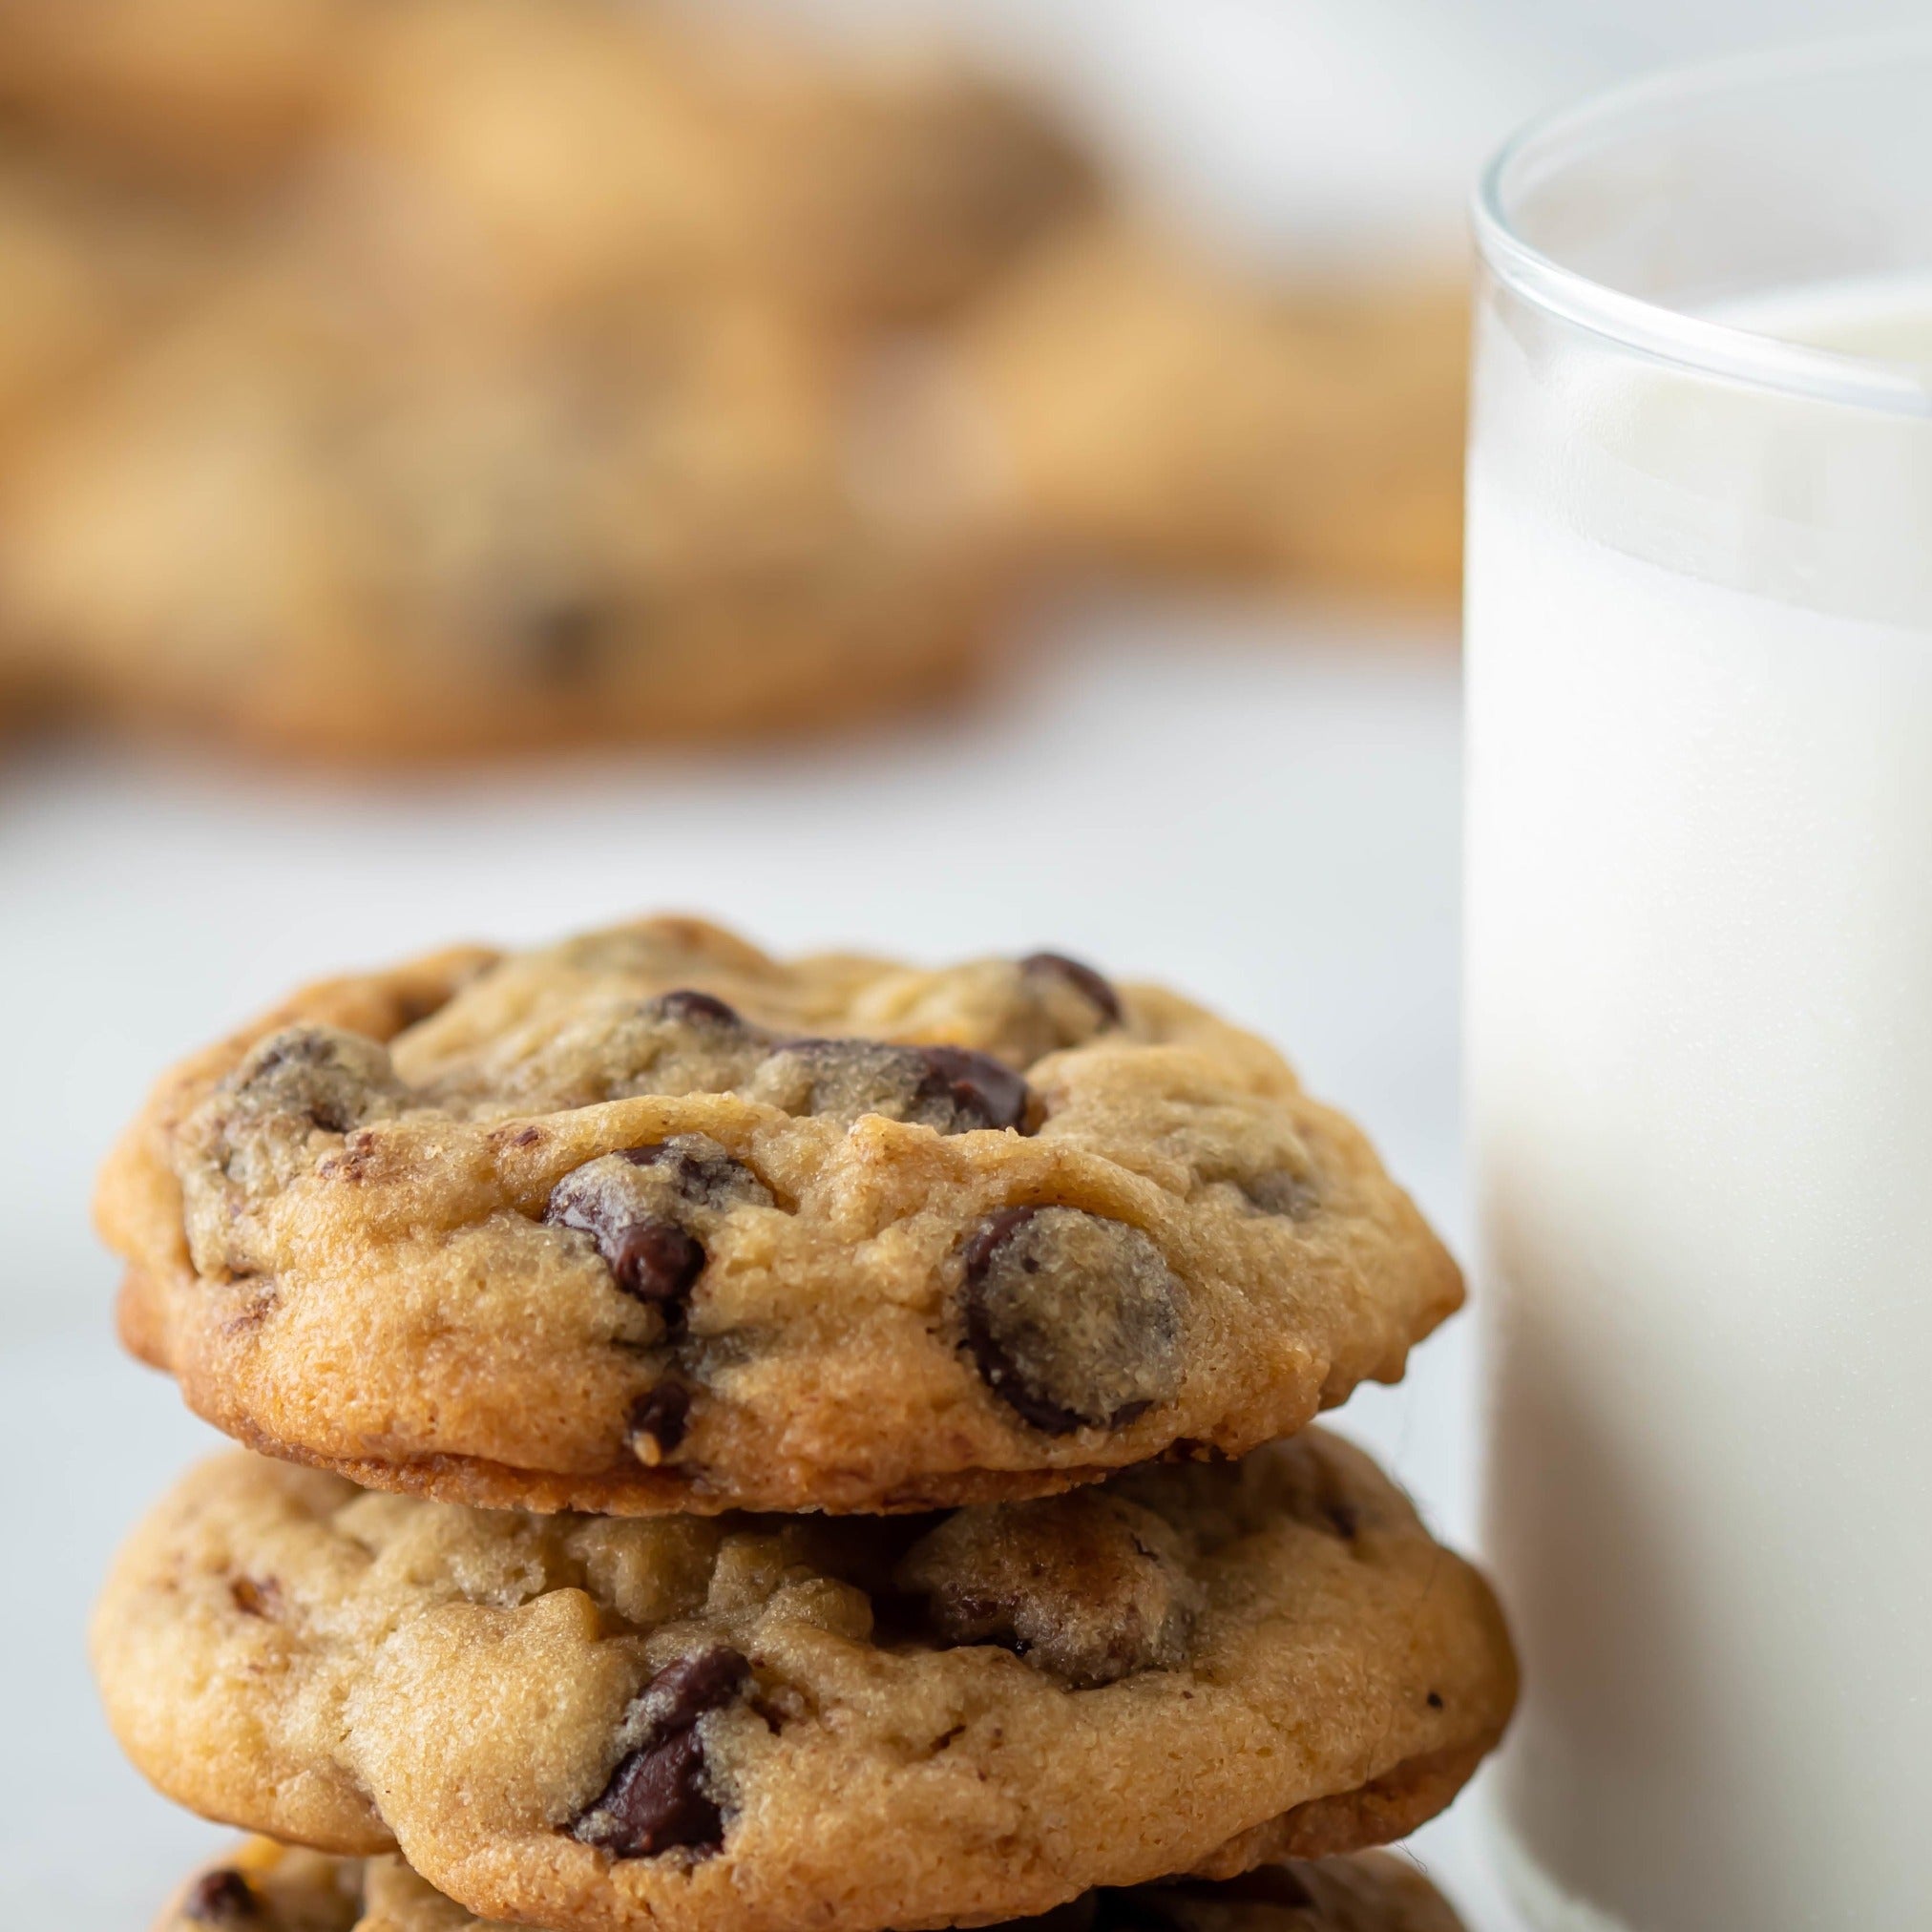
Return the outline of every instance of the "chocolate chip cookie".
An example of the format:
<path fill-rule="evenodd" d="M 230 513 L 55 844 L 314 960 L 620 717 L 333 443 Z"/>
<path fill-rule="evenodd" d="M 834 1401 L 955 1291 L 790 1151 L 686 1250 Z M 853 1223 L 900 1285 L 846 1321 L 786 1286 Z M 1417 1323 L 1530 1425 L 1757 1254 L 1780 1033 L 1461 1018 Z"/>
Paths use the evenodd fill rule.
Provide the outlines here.
<path fill-rule="evenodd" d="M 931 320 L 958 309 L 1040 240 L 1100 202 L 1097 169 L 1040 102 L 950 64 L 871 56 L 850 42 L 835 53 L 768 12 L 748 32 L 724 10 L 616 4 L 616 0 L 410 0 L 388 8 L 346 94 L 333 136 L 377 193 L 419 210 L 500 296 L 528 310 L 690 284 L 727 286 L 837 328 Z"/>
<path fill-rule="evenodd" d="M 1372 1853 L 1262 1867 L 1235 1880 L 1217 1883 L 1185 1880 L 1085 1895 L 1027 1932 L 1461 1932 L 1455 1914 L 1415 1865 L 1393 1854 Z M 430 1886 L 395 1856 L 347 1860 L 255 1838 L 196 1875 L 153 1928 L 158 1932 L 506 1932 L 478 1920 Z"/>
<path fill-rule="evenodd" d="M 0 285 L 7 293 L 0 309 L 0 455 L 32 421 L 57 405 L 74 384 L 83 383 L 142 330 L 156 326 L 203 273 L 217 242 L 211 229 L 154 198 L 70 175 L 31 150 L 0 137 Z"/>
<path fill-rule="evenodd" d="M 672 304 L 539 335 L 452 329 L 450 316 L 345 284 L 295 248 L 219 284 L 46 427 L 0 479 L 0 629 L 27 642 L 39 680 L 79 709 L 346 759 L 462 754 L 588 740 L 698 740 L 807 729 L 914 705 L 955 688 L 986 661 L 999 573 L 970 518 L 943 519 L 883 501 L 852 463 L 852 403 L 816 344 L 750 308 Z"/>
<path fill-rule="evenodd" d="M 1356 1850 L 1401 1835 L 1445 1805 L 1504 1726 L 1516 1687 L 1508 1636 L 1481 1579 L 1430 1539 L 1409 1505 L 1358 1451 L 1316 1430 L 1242 1460 L 1138 1469 L 1067 1495 L 917 1517 L 595 1517 L 491 1512 L 356 1489 L 343 1479 L 231 1451 L 187 1476 L 137 1532 L 115 1567 L 93 1625 L 93 1656 L 114 1731 L 136 1765 L 171 1797 L 237 1824 L 348 1856 L 399 1850 L 427 1880 L 472 1911 L 578 1932 L 786 1932 L 801 1924 L 934 1926 L 1043 1913 L 1091 1889 Z"/>
<path fill-rule="evenodd" d="M 312 989 L 168 1075 L 108 1165 L 98 1203 L 102 1230 L 130 1265 L 120 1322 L 134 1351 L 176 1375 L 196 1410 L 251 1446 L 387 1487 L 486 1505 L 606 1510 L 898 1510 L 1052 1492 L 1152 1457 L 1237 1456 L 1300 1428 L 1365 1378 L 1398 1378 L 1409 1348 L 1460 1304 L 1458 1270 L 1352 1123 L 1308 1098 L 1271 1048 L 1159 987 L 1121 986 L 1054 952 L 927 971 L 841 955 L 781 962 L 701 921 L 656 918 L 516 956 L 472 949 Z"/>
<path fill-rule="evenodd" d="M 1467 300 L 1459 277 L 1377 288 L 1273 288 L 1237 276 L 1170 242 L 1111 221 L 1071 231 L 1045 245 L 966 323 L 958 342 L 963 398 L 982 410 L 986 443 L 1001 452 L 1023 515 L 1048 545 L 1119 570 L 1242 576 L 1424 599 L 1453 596 L 1460 579 Z"/>
<path fill-rule="evenodd" d="M 0 0 L 0 114 L 48 145 L 153 182 L 200 194 L 243 192 L 271 178 L 321 122 L 361 29 L 383 12 L 381 0 L 280 0 L 268 7 L 242 0 Z"/>

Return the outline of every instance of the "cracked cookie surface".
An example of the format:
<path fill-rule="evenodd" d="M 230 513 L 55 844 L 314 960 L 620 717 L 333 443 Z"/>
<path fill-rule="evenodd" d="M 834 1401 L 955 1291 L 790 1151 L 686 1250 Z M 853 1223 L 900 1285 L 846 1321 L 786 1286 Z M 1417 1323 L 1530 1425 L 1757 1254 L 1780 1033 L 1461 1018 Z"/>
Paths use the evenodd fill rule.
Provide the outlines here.
<path fill-rule="evenodd" d="M 1185 1880 L 1086 1895 L 1026 1932 L 1462 1932 L 1456 1915 L 1414 1864 L 1393 1854 L 1367 1853 L 1263 1867 L 1239 1880 L 1218 1883 Z M 432 1887 L 398 1858 L 341 1858 L 252 1838 L 196 1874 L 152 1929 L 157 1932 L 506 1932 L 498 1923 L 482 1922 Z"/>
<path fill-rule="evenodd" d="M 212 1816 L 345 1855 L 400 1851 L 425 1879 L 472 1911 L 579 1932 L 768 1932 L 833 1922 L 851 1932 L 982 1922 L 1050 1910 L 1097 1885 L 1132 1885 L 1179 1871 L 1221 1879 L 1282 1858 L 1343 1853 L 1399 1837 L 1446 1803 L 1506 1722 L 1516 1681 L 1507 1634 L 1479 1575 L 1431 1540 L 1405 1501 L 1357 1450 L 1313 1430 L 1243 1460 L 1138 1469 L 1064 1496 L 911 1518 L 592 1517 L 485 1511 L 356 1489 L 343 1479 L 232 1452 L 189 1474 L 136 1533 L 113 1573 L 93 1626 L 94 1660 L 114 1730 L 137 1766 L 168 1795 Z"/>
<path fill-rule="evenodd" d="M 1457 1269 L 1353 1124 L 1307 1097 L 1271 1048 L 1158 987 L 1115 987 L 1089 967 L 1049 953 L 926 971 L 840 955 L 780 962 L 700 921 L 657 918 L 513 956 L 472 949 L 316 988 L 167 1076 L 111 1162 L 99 1198 L 103 1231 L 129 1263 L 121 1332 L 137 1354 L 176 1374 L 195 1409 L 250 1446 L 385 1486 L 497 1507 L 896 1510 L 1050 1492 L 1162 1455 L 1238 1454 L 1297 1430 L 1365 1378 L 1399 1377 L 1408 1349 L 1460 1302 Z"/>

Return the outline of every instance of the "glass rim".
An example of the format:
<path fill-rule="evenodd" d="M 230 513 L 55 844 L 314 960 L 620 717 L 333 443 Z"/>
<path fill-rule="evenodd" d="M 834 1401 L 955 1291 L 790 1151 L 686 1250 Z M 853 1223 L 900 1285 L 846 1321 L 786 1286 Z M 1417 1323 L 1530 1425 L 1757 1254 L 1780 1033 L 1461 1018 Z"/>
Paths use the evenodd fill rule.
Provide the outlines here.
<path fill-rule="evenodd" d="M 1825 402 L 1911 415 L 1932 415 L 1932 379 L 1905 365 L 1787 342 L 1616 290 L 1538 248 L 1517 232 L 1506 206 L 1513 177 L 1527 167 L 1559 165 L 1587 136 L 1650 118 L 1689 114 L 1703 102 L 1775 83 L 1891 65 L 1903 58 L 1932 66 L 1932 29 L 1914 28 L 1876 34 L 1815 41 L 1675 67 L 1586 95 L 1529 120 L 1503 143 L 1480 175 L 1470 206 L 1475 241 L 1480 262 L 1516 293 L 1570 325 L 1687 369 Z"/>

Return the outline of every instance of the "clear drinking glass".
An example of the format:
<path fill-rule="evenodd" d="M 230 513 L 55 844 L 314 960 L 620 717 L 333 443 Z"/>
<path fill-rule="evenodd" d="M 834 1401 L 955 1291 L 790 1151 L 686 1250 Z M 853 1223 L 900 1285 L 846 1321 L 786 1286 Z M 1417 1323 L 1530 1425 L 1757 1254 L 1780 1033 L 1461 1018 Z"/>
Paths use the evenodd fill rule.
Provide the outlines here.
<path fill-rule="evenodd" d="M 1494 1788 L 1500 1857 L 1521 1905 L 1544 1932 L 1815 1932 L 1932 1926 L 1932 37 L 1737 61 L 1637 86 L 1532 128 L 1502 153 L 1482 183 L 1468 522 L 1468 1042 L 1489 1344 L 1488 1541 L 1524 1650 L 1526 1700 Z"/>

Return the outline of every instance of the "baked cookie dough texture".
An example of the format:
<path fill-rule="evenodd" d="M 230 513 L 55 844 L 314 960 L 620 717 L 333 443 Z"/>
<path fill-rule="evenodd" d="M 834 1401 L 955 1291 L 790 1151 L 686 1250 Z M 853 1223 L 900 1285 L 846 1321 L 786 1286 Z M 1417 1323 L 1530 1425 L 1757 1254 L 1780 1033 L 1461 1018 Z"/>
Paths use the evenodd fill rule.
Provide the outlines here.
<path fill-rule="evenodd" d="M 1239 1880 L 1219 1883 L 1181 1882 L 1090 1894 L 1057 1911 L 1044 1932 L 1462 1932 L 1456 1916 L 1416 1865 L 1391 1854 L 1368 1854 L 1262 1868 Z M 241 1932 L 510 1932 L 499 1923 L 486 1923 L 436 1891 L 395 1857 L 347 1860 L 285 1847 L 258 1837 L 195 1874 L 155 1925 L 152 1932 L 207 1932 L 210 1927 Z"/>
<path fill-rule="evenodd" d="M 1051 954 L 925 971 L 843 955 L 779 962 L 697 921 L 651 920 L 516 956 L 470 949 L 314 988 L 166 1077 L 112 1160 L 99 1196 L 102 1228 L 129 1265 L 120 1321 L 134 1351 L 176 1375 L 194 1408 L 248 1445 L 385 1486 L 485 1505 L 606 1510 L 901 1510 L 1044 1493 L 1162 1456 L 1237 1456 L 1300 1428 L 1366 1377 L 1398 1378 L 1409 1348 L 1460 1304 L 1457 1269 L 1355 1127 L 1309 1097 L 1271 1048 L 1161 988 L 1115 985 Z"/>

